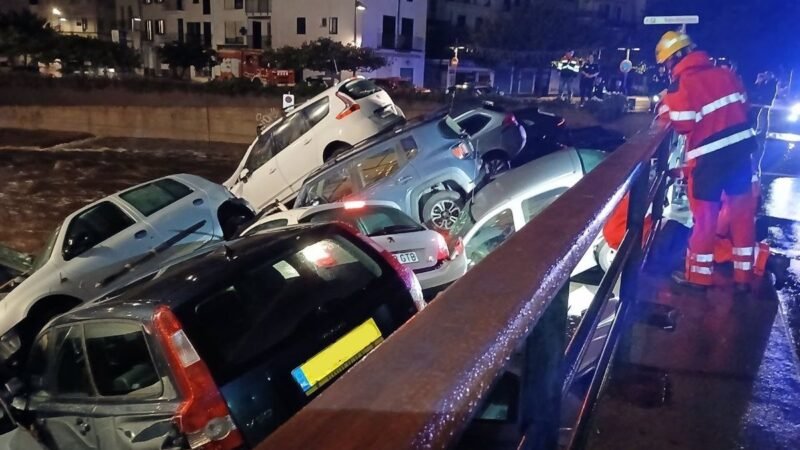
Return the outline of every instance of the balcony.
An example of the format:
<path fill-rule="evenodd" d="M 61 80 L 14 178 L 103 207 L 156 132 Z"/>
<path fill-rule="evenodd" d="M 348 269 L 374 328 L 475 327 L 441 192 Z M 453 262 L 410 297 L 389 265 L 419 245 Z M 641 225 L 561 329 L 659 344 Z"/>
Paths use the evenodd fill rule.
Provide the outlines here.
<path fill-rule="evenodd" d="M 392 34 L 380 32 L 378 36 L 379 49 L 395 49 L 401 51 L 424 51 L 425 45 L 425 38 L 420 36 L 398 35 L 396 36 Z"/>
<path fill-rule="evenodd" d="M 245 7 L 245 12 L 248 17 L 266 17 L 271 15 L 271 0 L 246 0 Z"/>

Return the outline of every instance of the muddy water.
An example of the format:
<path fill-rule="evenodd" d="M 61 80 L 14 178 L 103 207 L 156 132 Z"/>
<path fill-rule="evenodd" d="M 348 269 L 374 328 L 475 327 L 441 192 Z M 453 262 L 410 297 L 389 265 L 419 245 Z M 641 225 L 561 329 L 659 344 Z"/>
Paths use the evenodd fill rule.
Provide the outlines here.
<path fill-rule="evenodd" d="M 0 150 L 0 243 L 25 252 L 34 253 L 42 247 L 47 236 L 67 215 L 86 204 L 120 190 L 157 177 L 177 173 L 193 173 L 217 182 L 224 181 L 234 170 L 244 151 L 246 146 L 223 146 L 208 148 L 201 144 L 128 140 L 123 141 L 103 140 L 83 144 L 84 148 L 48 150 Z"/>

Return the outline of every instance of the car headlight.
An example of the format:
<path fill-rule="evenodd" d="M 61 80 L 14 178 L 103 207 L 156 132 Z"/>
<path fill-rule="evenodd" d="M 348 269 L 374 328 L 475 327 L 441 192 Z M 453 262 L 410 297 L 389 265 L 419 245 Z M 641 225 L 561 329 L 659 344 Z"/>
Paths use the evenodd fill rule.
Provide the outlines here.
<path fill-rule="evenodd" d="M 658 103 L 660 100 L 660 96 L 658 95 L 654 95 L 652 98 L 652 102 L 654 103 Z"/>
<path fill-rule="evenodd" d="M 790 109 L 790 113 L 787 119 L 791 122 L 797 122 L 800 118 L 800 103 L 798 103 L 793 105 Z"/>

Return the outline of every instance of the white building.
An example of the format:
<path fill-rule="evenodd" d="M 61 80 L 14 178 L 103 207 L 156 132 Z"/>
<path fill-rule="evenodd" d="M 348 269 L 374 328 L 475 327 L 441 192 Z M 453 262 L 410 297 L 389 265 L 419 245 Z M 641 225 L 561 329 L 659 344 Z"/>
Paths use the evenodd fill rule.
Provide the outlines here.
<path fill-rule="evenodd" d="M 115 27 L 114 2 L 109 0 L 29 0 L 28 3 L 32 12 L 47 20 L 51 27 L 62 33 L 80 35 L 90 37 L 109 38 L 111 29 Z M 0 0 L 1 3 L 8 0 Z"/>

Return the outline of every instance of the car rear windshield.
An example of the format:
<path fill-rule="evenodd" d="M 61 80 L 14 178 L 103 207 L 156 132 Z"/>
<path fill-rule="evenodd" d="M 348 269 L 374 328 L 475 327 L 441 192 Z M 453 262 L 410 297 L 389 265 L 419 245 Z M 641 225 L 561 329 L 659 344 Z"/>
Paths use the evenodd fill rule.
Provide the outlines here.
<path fill-rule="evenodd" d="M 398 209 L 388 206 L 369 205 L 361 207 L 347 207 L 325 210 L 303 218 L 300 222 L 320 223 L 325 222 L 341 222 L 349 224 L 366 235 L 372 236 L 421 231 L 426 229 Z"/>
<path fill-rule="evenodd" d="M 175 311 L 191 341 L 219 384 L 223 384 L 240 375 L 253 365 L 280 353 L 285 346 L 295 344 L 300 338 L 315 341 L 321 337 L 314 335 L 320 327 L 333 326 L 353 311 L 348 310 L 363 300 L 363 296 L 382 276 L 381 266 L 367 254 L 346 238 L 337 234 L 314 235 L 309 237 L 284 239 L 271 244 L 272 256 L 259 258 L 259 264 L 229 279 L 228 283 L 206 293 L 202 297 L 184 304 Z"/>
<path fill-rule="evenodd" d="M 188 196 L 192 191 L 190 188 L 179 182 L 171 179 L 162 179 L 128 191 L 120 194 L 121 198 L 128 203 L 145 216 L 148 216 L 160 210 L 182 198 Z"/>
<path fill-rule="evenodd" d="M 358 100 L 384 90 L 370 80 L 362 79 L 358 79 L 346 83 L 338 90 L 354 100 Z"/>
<path fill-rule="evenodd" d="M 457 139 L 463 134 L 463 129 L 459 126 L 457 122 L 449 116 L 444 116 L 446 117 L 439 121 L 438 127 L 443 136 L 448 139 Z"/>

